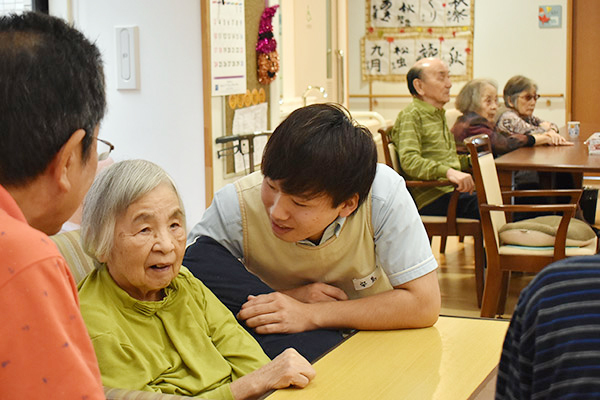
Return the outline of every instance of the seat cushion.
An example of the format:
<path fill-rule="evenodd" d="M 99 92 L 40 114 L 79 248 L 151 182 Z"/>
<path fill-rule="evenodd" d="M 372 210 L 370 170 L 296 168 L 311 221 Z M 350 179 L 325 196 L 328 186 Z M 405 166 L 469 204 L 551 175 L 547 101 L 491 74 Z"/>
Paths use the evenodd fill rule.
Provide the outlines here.
<path fill-rule="evenodd" d="M 94 262 L 92 258 L 85 253 L 81 245 L 81 239 L 79 230 L 60 233 L 50 237 L 56 244 L 59 250 L 65 259 L 77 284 L 90 272 L 94 269 Z"/>
<path fill-rule="evenodd" d="M 552 215 L 533 218 L 506 224 L 498 230 L 501 245 L 514 245 L 534 247 L 539 247 L 554 246 L 556 233 L 562 217 Z M 571 219 L 569 223 L 567 234 L 566 246 L 577 247 L 583 247 L 593 243 L 596 239 L 596 234 L 587 223 L 577 219 Z"/>

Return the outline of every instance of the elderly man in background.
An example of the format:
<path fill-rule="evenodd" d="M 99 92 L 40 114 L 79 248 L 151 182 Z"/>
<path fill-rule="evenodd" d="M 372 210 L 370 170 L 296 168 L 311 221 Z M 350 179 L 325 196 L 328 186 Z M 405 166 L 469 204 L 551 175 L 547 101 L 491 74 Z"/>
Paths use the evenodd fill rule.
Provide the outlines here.
<path fill-rule="evenodd" d="M 441 59 L 425 58 L 418 61 L 407 73 L 407 84 L 413 99 L 412 103 L 399 113 L 392 132 L 392 138 L 398 150 L 401 167 L 408 178 L 420 180 L 439 180 L 446 179 L 455 184 L 460 194 L 457 212 L 459 217 L 479 219 L 478 203 L 474 191 L 474 182 L 471 175 L 462 171 L 469 169 L 469 159 L 467 155 L 458 155 L 454 138 L 447 125 L 444 106 L 450 99 L 451 84 L 448 67 Z M 451 193 L 454 189 L 449 185 L 439 187 L 415 188 L 411 191 L 421 215 L 446 215 Z"/>
<path fill-rule="evenodd" d="M 82 34 L 59 19 L 33 13 L 0 17 L 0 301 L 4 318 L 0 327 L 0 397 L 8 399 L 104 399 L 100 375 L 93 347 L 80 313 L 75 283 L 66 262 L 47 235 L 56 233 L 78 207 L 94 178 L 99 151 L 108 156 L 98 135 L 99 124 L 106 110 L 104 78 L 100 53 Z"/>

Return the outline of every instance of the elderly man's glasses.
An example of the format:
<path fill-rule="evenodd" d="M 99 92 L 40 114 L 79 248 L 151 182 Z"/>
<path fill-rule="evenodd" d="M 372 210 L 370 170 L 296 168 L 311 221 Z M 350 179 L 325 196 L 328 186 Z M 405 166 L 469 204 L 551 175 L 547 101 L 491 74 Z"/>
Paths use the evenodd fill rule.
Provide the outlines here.
<path fill-rule="evenodd" d="M 96 137 L 95 138 L 98 142 L 97 150 L 98 152 L 98 161 L 102 161 L 107 159 L 114 148 L 114 145 L 107 141 Z"/>
<path fill-rule="evenodd" d="M 538 94 L 533 95 L 529 94 L 526 94 L 518 96 L 523 99 L 527 102 L 533 100 L 537 101 L 541 96 Z"/>

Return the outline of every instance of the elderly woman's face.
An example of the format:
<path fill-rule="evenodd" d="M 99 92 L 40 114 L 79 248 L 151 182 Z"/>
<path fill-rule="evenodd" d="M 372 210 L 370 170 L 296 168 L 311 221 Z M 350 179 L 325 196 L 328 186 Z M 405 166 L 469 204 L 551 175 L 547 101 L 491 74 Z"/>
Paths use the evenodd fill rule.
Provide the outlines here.
<path fill-rule="evenodd" d="M 131 296 L 139 300 L 155 301 L 162 299 L 162 290 L 176 277 L 179 272 L 184 253 L 186 237 L 185 233 L 184 216 L 177 197 L 171 186 L 167 184 L 162 184 L 157 187 L 131 204 L 123 215 L 118 217 L 115 227 L 115 241 L 106 263 L 110 274 L 117 284 Z"/>
<path fill-rule="evenodd" d="M 497 97 L 497 90 L 493 86 L 488 84 L 482 89 L 480 102 L 482 107 L 476 111 L 477 113 L 488 120 L 493 123 L 495 116 L 498 106 Z"/>
<path fill-rule="evenodd" d="M 535 88 L 531 88 L 531 89 L 523 91 L 519 94 L 516 103 L 515 108 L 518 113 L 522 116 L 529 117 L 533 114 L 536 104 L 538 97 Z"/>

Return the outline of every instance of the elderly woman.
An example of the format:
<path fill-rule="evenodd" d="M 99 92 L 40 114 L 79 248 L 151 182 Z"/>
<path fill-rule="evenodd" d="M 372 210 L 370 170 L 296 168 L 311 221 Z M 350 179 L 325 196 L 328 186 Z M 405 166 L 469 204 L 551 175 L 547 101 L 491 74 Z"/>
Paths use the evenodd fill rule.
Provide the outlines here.
<path fill-rule="evenodd" d="M 451 130 L 455 137 L 458 152 L 468 154 L 464 140 L 468 137 L 480 134 L 487 134 L 491 139 L 494 155 L 498 156 L 524 146 L 542 145 L 552 143 L 549 135 L 543 134 L 534 136 L 524 133 L 515 132 L 508 134 L 503 131 L 498 132 L 495 128 L 495 118 L 498 107 L 497 96 L 498 88 L 496 83 L 489 79 L 473 79 L 463 86 L 456 99 L 456 108 L 463 113 L 457 120 Z"/>
<path fill-rule="evenodd" d="M 506 111 L 502 112 L 498 119 L 496 126 L 498 132 L 508 136 L 518 134 L 533 135 L 536 142 L 545 142 L 542 144 L 559 145 L 566 145 L 573 144 L 558 134 L 558 128 L 556 124 L 541 120 L 533 115 L 537 100 L 539 96 L 537 92 L 538 87 L 533 81 L 521 75 L 517 75 L 509 79 L 506 84 L 503 91 L 503 95 Z"/>
<path fill-rule="evenodd" d="M 158 165 L 142 160 L 133 160 L 113 164 L 100 174 L 87 195 L 84 205 L 82 225 L 83 248 L 96 260 L 97 268 L 80 283 L 79 290 L 81 310 L 96 352 L 104 385 L 114 387 L 211 398 L 236 399 L 255 398 L 271 389 L 291 386 L 305 387 L 315 374 L 311 365 L 294 350 L 289 348 L 271 362 L 253 338 L 240 326 L 234 317 L 205 286 L 182 265 L 186 239 L 184 209 L 176 188 L 170 177 Z"/>

